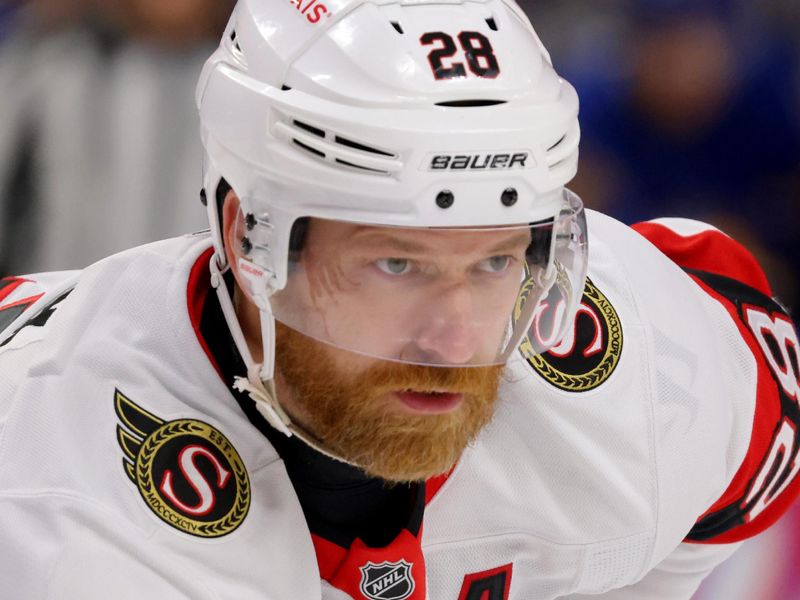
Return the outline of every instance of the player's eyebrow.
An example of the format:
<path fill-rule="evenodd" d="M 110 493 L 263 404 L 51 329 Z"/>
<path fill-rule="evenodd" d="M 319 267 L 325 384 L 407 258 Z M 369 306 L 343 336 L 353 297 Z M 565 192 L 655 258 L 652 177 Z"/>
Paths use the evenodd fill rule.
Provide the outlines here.
<path fill-rule="evenodd" d="M 378 231 L 371 231 L 369 226 L 359 227 L 352 235 L 353 239 L 358 238 L 360 243 L 378 246 L 389 249 L 407 253 L 422 254 L 433 251 L 429 247 L 421 243 L 394 236 L 389 233 Z"/>

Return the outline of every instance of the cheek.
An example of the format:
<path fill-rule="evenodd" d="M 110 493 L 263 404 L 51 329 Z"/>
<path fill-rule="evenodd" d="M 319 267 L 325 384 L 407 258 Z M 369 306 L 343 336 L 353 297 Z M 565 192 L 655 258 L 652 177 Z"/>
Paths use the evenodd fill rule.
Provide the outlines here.
<path fill-rule="evenodd" d="M 359 380 L 363 379 L 362 375 L 368 373 L 377 362 L 373 359 L 359 354 L 353 353 L 327 346 L 325 346 L 324 351 L 330 366 L 335 370 L 338 377 L 344 380 Z"/>

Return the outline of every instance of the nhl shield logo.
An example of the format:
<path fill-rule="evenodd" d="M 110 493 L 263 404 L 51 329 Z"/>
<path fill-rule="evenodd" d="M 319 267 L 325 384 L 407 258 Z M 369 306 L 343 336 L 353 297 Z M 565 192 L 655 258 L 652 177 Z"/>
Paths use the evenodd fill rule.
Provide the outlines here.
<path fill-rule="evenodd" d="M 416 586 L 411 573 L 412 564 L 401 560 L 397 562 L 384 562 L 377 564 L 370 562 L 360 568 L 362 575 L 360 586 L 360 590 L 365 597 L 371 600 L 404 600 L 412 595 Z"/>

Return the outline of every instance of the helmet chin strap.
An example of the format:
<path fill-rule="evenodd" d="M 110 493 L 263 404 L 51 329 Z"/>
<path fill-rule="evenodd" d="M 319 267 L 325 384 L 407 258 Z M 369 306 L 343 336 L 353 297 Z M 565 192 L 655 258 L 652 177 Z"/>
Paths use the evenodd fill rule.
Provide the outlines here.
<path fill-rule="evenodd" d="M 278 401 L 274 381 L 275 349 L 275 321 L 268 298 L 262 296 L 257 302 L 259 310 L 264 361 L 260 364 L 255 361 L 249 348 L 223 277 L 229 266 L 221 270 L 216 253 L 210 259 L 211 284 L 216 292 L 222 312 L 237 348 L 247 368 L 247 377 L 235 376 L 233 388 L 247 394 L 255 401 L 256 408 L 272 427 L 288 437 L 295 436 L 315 450 L 332 459 L 355 466 L 357 465 L 337 455 L 325 447 L 322 441 L 294 423 Z"/>

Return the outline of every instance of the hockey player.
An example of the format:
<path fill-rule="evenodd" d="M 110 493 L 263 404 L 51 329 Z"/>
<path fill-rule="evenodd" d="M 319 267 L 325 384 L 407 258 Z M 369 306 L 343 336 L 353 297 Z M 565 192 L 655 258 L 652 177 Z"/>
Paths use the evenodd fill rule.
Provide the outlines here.
<path fill-rule="evenodd" d="M 565 187 L 577 170 L 578 103 L 574 90 L 557 76 L 527 19 L 512 1 L 241 0 L 197 88 L 206 157 L 204 193 L 212 231 L 127 251 L 78 272 L 3 279 L 0 291 L 0 580 L 14 599 L 547 600 L 556 598 L 689 599 L 702 577 L 746 539 L 772 524 L 797 495 L 798 343 L 795 330 L 750 254 L 723 233 L 698 223 L 672 219 L 628 227 L 584 208 Z"/>

